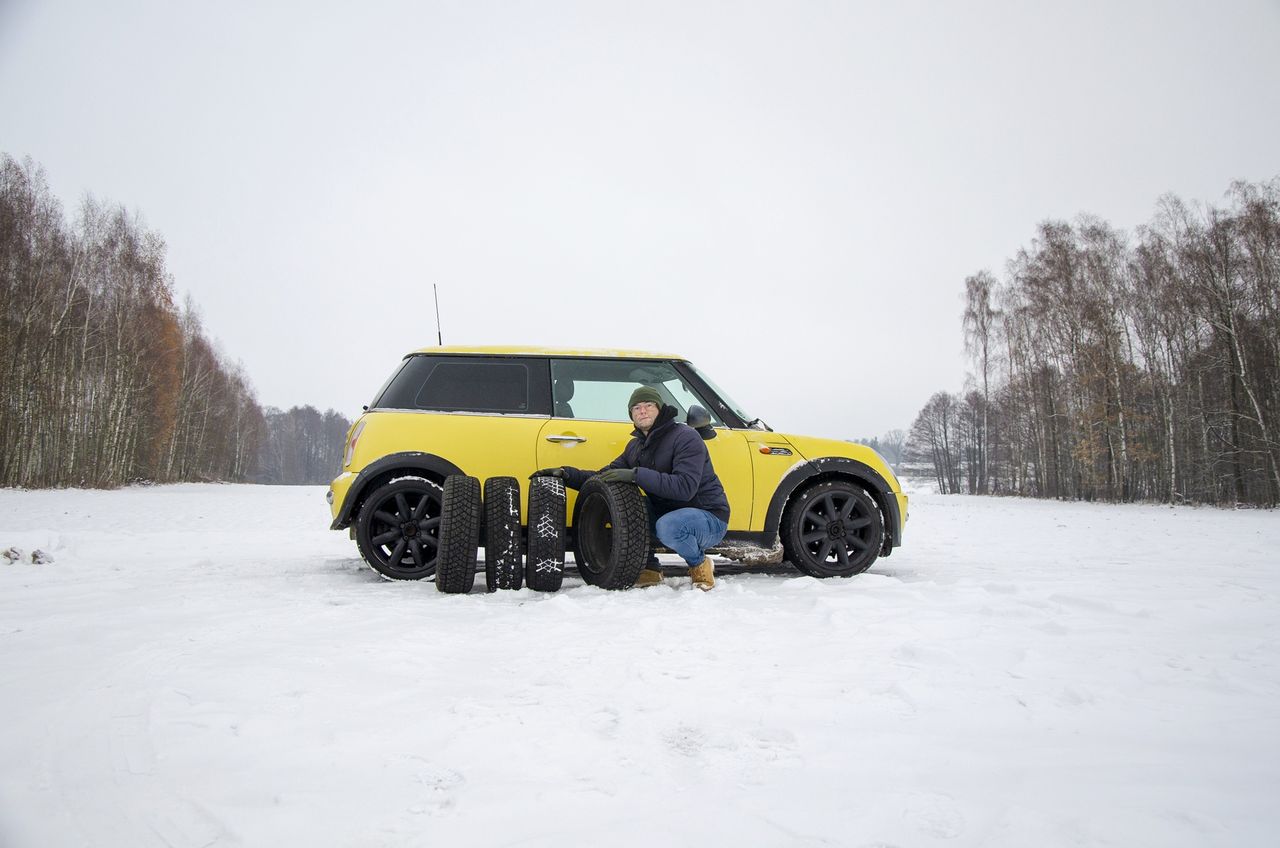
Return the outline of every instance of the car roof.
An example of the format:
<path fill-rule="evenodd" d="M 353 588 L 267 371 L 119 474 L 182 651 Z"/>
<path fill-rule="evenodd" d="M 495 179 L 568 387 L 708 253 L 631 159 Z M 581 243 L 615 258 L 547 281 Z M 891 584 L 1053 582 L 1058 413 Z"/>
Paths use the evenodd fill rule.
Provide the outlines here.
<path fill-rule="evenodd" d="M 674 354 L 628 349 L 600 348 L 602 349 L 557 347 L 508 345 L 451 345 L 419 348 L 411 353 L 416 354 L 439 354 L 500 355 L 504 356 L 521 355 L 568 357 L 684 360 L 685 357 Z"/>

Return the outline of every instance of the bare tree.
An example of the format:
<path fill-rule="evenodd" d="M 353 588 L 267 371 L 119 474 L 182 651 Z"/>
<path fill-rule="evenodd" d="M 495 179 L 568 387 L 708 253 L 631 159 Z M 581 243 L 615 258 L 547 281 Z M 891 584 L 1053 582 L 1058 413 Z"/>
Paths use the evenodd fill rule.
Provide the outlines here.
<path fill-rule="evenodd" d="M 196 323 L 174 308 L 163 239 L 127 210 L 86 197 L 74 228 L 67 225 L 41 171 L 30 159 L 20 163 L 5 155 L 0 161 L 0 398 L 5 406 L 0 426 L 0 485 L 41 486 L 75 485 L 113 486 L 139 479 L 245 479 L 253 470 L 262 433 L 261 414 L 245 375 L 214 353 Z"/>
<path fill-rule="evenodd" d="M 913 451 L 930 459 L 944 491 L 1008 492 L 1045 497 L 1117 500 L 1135 499 L 1269 505 L 1280 502 L 1280 224 L 1280 178 L 1260 184 L 1233 183 L 1226 208 L 1192 208 L 1171 195 L 1160 199 L 1152 222 L 1136 231 L 1136 241 L 1093 216 L 1041 223 L 1032 242 L 1010 260 L 1003 283 L 985 270 L 965 279 L 964 339 L 973 364 L 975 390 L 960 398 L 931 397 L 910 432 Z"/>

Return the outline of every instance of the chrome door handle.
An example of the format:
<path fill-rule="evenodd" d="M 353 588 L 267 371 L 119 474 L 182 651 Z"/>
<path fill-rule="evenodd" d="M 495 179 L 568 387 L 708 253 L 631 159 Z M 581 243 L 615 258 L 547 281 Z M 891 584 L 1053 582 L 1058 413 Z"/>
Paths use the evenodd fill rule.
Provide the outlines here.
<path fill-rule="evenodd" d="M 546 440 L 550 442 L 563 443 L 582 443 L 587 441 L 586 437 L 581 437 L 569 435 L 551 435 L 546 437 Z"/>

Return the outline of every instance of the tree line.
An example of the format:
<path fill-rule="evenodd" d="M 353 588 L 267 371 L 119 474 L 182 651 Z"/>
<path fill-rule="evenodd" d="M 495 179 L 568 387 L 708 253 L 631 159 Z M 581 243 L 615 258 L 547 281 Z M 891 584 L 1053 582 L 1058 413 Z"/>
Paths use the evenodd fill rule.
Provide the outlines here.
<path fill-rule="evenodd" d="M 1130 236 L 1094 216 L 1041 223 L 1033 240 L 1009 261 L 1002 279 L 985 270 L 966 278 L 962 327 L 972 370 L 964 393 L 939 392 L 929 399 L 909 430 L 908 457 L 930 468 L 941 493 L 1011 494 L 1068 499 L 1273 506 L 1280 502 L 1280 177 L 1262 183 L 1232 183 L 1223 206 L 1192 206 L 1171 195 L 1160 199 L 1153 219 Z"/>
<path fill-rule="evenodd" d="M 230 361 L 205 334 L 195 307 L 189 300 L 180 308 L 174 303 L 172 279 L 165 266 L 165 241 L 124 208 L 86 198 L 73 225 L 67 222 L 42 169 L 29 159 L 20 162 L 5 153 L 0 164 L 0 486 L 38 487 L 67 486 L 110 487 L 138 481 L 245 481 L 294 482 L 263 473 L 267 457 L 290 453 L 273 434 L 274 419 L 294 413 L 264 413 L 241 366 Z M 341 434 L 331 452 L 341 450 Z"/>
<path fill-rule="evenodd" d="M 313 484 L 327 484 L 336 476 L 340 468 L 346 437 L 352 423 L 333 409 L 323 413 L 308 405 L 283 411 L 272 407 L 265 409 L 267 428 L 254 481 L 264 483 Z"/>

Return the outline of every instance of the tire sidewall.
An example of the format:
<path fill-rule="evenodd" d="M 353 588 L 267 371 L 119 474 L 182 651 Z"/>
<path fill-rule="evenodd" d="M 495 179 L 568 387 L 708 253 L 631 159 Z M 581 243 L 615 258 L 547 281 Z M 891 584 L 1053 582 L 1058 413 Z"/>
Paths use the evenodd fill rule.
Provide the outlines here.
<path fill-rule="evenodd" d="M 575 559 L 579 573 L 585 583 L 607 589 L 626 589 L 632 586 L 642 570 L 650 552 L 650 533 L 648 511 L 638 488 L 634 485 L 622 483 L 605 483 L 597 478 L 591 478 L 581 488 L 574 510 Z M 603 532 L 603 528 L 583 526 L 584 514 L 588 509 L 593 513 L 602 510 L 611 526 L 608 552 L 588 550 L 594 546 L 591 534 Z"/>

